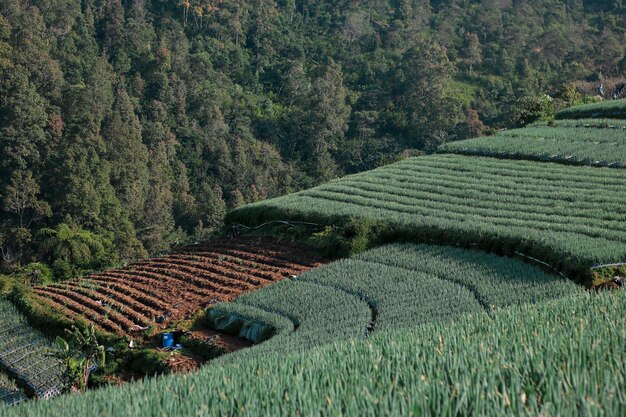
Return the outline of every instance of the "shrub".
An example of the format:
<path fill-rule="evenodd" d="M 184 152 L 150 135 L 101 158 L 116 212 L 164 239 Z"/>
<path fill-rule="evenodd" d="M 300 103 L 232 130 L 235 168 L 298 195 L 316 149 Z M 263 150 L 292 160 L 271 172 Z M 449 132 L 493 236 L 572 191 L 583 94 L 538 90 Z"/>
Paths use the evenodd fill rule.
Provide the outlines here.
<path fill-rule="evenodd" d="M 53 271 L 49 266 L 44 263 L 32 263 L 28 265 L 24 268 L 24 272 L 29 279 L 31 285 L 40 285 L 51 284 L 53 281 Z"/>
<path fill-rule="evenodd" d="M 515 126 L 522 127 L 537 121 L 546 121 L 554 118 L 555 111 L 553 105 L 553 99 L 549 96 L 544 94 L 540 96 L 528 96 L 518 99 L 511 111 L 511 119 Z"/>

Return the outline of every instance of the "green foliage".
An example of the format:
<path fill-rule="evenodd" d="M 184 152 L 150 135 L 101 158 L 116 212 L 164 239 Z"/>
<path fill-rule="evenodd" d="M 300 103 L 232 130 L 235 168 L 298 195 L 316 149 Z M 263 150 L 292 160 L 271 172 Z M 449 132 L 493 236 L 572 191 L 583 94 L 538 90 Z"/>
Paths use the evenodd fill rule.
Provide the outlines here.
<path fill-rule="evenodd" d="M 556 119 L 573 119 L 596 118 L 626 119 L 626 99 L 619 100 L 605 101 L 577 106 L 561 110 L 556 115 Z"/>
<path fill-rule="evenodd" d="M 51 268 L 47 265 L 43 263 L 31 263 L 25 267 L 23 273 L 27 276 L 29 280 L 31 285 L 42 285 L 51 284 L 53 281 L 53 272 Z"/>
<path fill-rule="evenodd" d="M 207 361 L 214 359 L 226 353 L 226 352 L 222 347 L 214 345 L 205 341 L 194 338 L 193 337 L 183 336 L 181 339 L 181 343 L 184 348 L 184 352 Z"/>
<path fill-rule="evenodd" d="M 466 415 L 496 416 L 507 415 L 579 415 L 581 411 L 589 415 L 624 415 L 624 402 L 619 388 L 625 384 L 626 371 L 616 352 L 621 352 L 626 334 L 626 325 L 620 318 L 626 316 L 626 293 L 597 294 L 584 292 L 558 301 L 516 307 L 499 311 L 490 316 L 483 314 L 465 316 L 449 322 L 382 332 L 365 341 L 349 341 L 287 354 L 280 352 L 248 357 L 234 364 L 217 361 L 190 375 L 180 376 L 174 375 L 91 392 L 80 396 L 64 396 L 48 402 L 36 402 L 0 411 L 1 416 L 30 416 L 46 414 L 52 416 L 107 414 L 123 416 L 156 415 L 195 415 L 207 410 L 218 415 L 294 415 L 299 413 L 357 416 L 403 415 L 441 416 Z M 138 398 L 144 399 L 140 407 L 128 407 Z"/>
<path fill-rule="evenodd" d="M 268 313 L 278 316 L 269 323 L 278 333 L 267 341 L 256 346 L 253 351 L 247 349 L 240 352 L 258 352 L 270 352 L 278 349 L 284 351 L 299 350 L 338 339 L 363 337 L 366 333 L 366 329 L 372 318 L 372 313 L 366 302 L 356 296 L 325 285 L 297 280 L 286 280 L 257 291 L 240 296 L 235 303 L 227 304 L 218 304 L 215 308 L 221 313 L 228 313 L 232 316 L 248 317 L 251 322 L 264 323 L 264 318 Z M 280 327 L 273 326 L 277 320 Z M 283 323 L 287 319 L 291 324 Z"/>
<path fill-rule="evenodd" d="M 522 127 L 537 121 L 545 121 L 554 119 L 554 110 L 553 99 L 549 96 L 544 94 L 539 96 L 528 96 L 518 99 L 512 108 L 510 114 L 511 120 L 515 126 Z"/>
<path fill-rule="evenodd" d="M 70 348 L 70 344 L 64 339 L 59 336 L 57 336 L 55 340 L 57 351 L 54 356 L 64 364 L 65 369 L 62 376 L 69 381 L 69 386 L 65 388 L 68 392 L 71 391 L 71 387 L 75 386 L 84 391 L 83 381 L 82 379 L 86 361 L 85 358 L 79 357 L 79 353 Z"/>
<path fill-rule="evenodd" d="M 53 261 L 52 267 L 54 272 L 54 277 L 58 280 L 67 280 L 74 279 L 80 277 L 81 273 L 79 269 L 78 269 L 68 261 L 62 259 L 58 259 Z"/>
<path fill-rule="evenodd" d="M 0 295 L 5 295 L 11 292 L 15 283 L 15 278 L 11 276 L 0 274 Z"/>
<path fill-rule="evenodd" d="M 112 242 L 104 237 L 86 230 L 80 229 L 61 223 L 55 228 L 41 228 L 38 233 L 41 240 L 41 252 L 51 261 L 57 279 L 69 279 L 80 275 L 83 270 L 87 270 L 105 267 L 112 264 L 111 253 Z"/>
<path fill-rule="evenodd" d="M 9 270 L 44 259 L 33 237 L 38 229 L 67 223 L 112 241 L 111 257 L 123 262 L 168 250 L 176 242 L 202 239 L 219 230 L 224 212 L 237 206 L 307 188 L 341 175 L 365 170 L 396 160 L 406 150 L 431 151 L 445 141 L 478 135 L 486 124 L 507 125 L 505 110 L 520 97 L 556 92 L 560 103 L 578 100 L 572 82 L 585 79 L 619 78 L 625 68 L 623 30 L 626 25 L 622 4 L 599 7 L 595 2 L 563 5 L 552 0 L 501 4 L 490 0 L 482 7 L 450 0 L 431 2 L 386 1 L 336 2 L 167 1 L 39 0 L 25 7 L 19 0 L 5 0 L 0 11 L 0 196 L 3 267 Z M 27 205 L 16 205 L 16 195 Z"/>
<path fill-rule="evenodd" d="M 501 308 L 527 303 L 537 303 L 573 294 L 583 290 L 568 280 L 550 276 L 540 270 L 519 261 L 490 254 L 454 248 L 422 245 L 395 244 L 385 246 L 311 270 L 291 281 L 278 283 L 239 298 L 231 303 L 218 305 L 207 312 L 208 327 L 240 334 L 242 318 L 254 323 L 264 323 L 275 328 L 277 336 L 257 346 L 235 354 L 233 360 L 239 360 L 241 356 L 258 355 L 267 351 L 284 351 L 350 337 L 358 337 L 358 329 L 362 331 L 361 338 L 371 332 L 378 332 L 401 327 L 409 328 L 435 321 L 449 321 L 466 314 L 485 311 L 490 313 Z M 370 312 L 358 320 L 349 322 L 355 302 L 365 303 Z M 332 305 L 320 301 L 321 297 L 344 302 Z M 293 328 L 280 322 L 286 319 L 293 323 Z M 273 314 L 277 317 L 268 322 L 267 314 Z M 316 332 L 316 340 L 310 338 L 310 332 Z M 319 294 L 312 296 L 316 286 Z"/>
<path fill-rule="evenodd" d="M 582 291 L 582 289 L 567 279 L 550 275 L 535 266 L 523 263 L 518 260 L 477 251 L 441 246 L 401 244 L 393 244 L 371 250 L 353 258 L 358 261 L 373 262 L 384 266 L 417 272 L 452 282 L 471 291 L 475 297 L 486 310 L 491 311 L 505 307 L 527 303 L 535 304 L 562 297 Z"/>
<path fill-rule="evenodd" d="M 453 155 L 433 155 L 405 160 L 376 170 L 343 178 L 315 188 L 283 197 L 245 206 L 229 213 L 227 221 L 252 225 L 275 219 L 303 220 L 328 225 L 341 225 L 356 217 L 374 222 L 380 232 L 379 241 L 395 241 L 399 239 L 473 246 L 503 254 L 514 255 L 518 252 L 541 259 L 572 278 L 589 279 L 589 268 L 594 265 L 620 262 L 626 259 L 626 234 L 624 212 L 626 171 L 606 168 L 567 166 L 555 164 Z"/>
<path fill-rule="evenodd" d="M 606 129 L 604 128 L 617 129 L 626 129 L 626 120 L 614 119 L 605 119 L 601 118 L 589 119 L 584 118 L 580 119 L 563 119 L 551 121 L 549 126 L 547 122 L 538 122 L 529 126 L 532 127 L 544 127 L 548 126 L 553 127 L 568 128 L 599 128 Z M 605 132 L 603 131 L 599 133 Z"/>
<path fill-rule="evenodd" d="M 554 104 L 555 108 L 557 111 L 567 107 L 578 105 L 583 103 L 583 96 L 578 90 L 575 83 L 566 83 L 561 86 L 558 91 L 556 95 L 556 100 Z"/>
<path fill-rule="evenodd" d="M 311 239 L 314 245 L 318 247 L 323 256 L 330 259 L 338 259 L 362 252 L 372 247 L 376 243 L 374 239 L 377 233 L 374 229 L 375 226 L 373 222 L 366 219 L 351 218 L 344 226 L 336 227 L 327 226 L 323 231 L 313 234 Z"/>
<path fill-rule="evenodd" d="M 626 124 L 622 125 L 599 120 L 597 123 L 582 121 L 577 125 L 572 120 L 565 124 L 561 123 L 552 125 L 544 124 L 538 124 L 521 129 L 501 131 L 494 137 L 486 137 L 449 143 L 441 147 L 439 151 L 468 155 L 478 155 L 517 159 L 530 159 L 580 165 L 608 166 L 619 168 L 626 168 Z"/>
<path fill-rule="evenodd" d="M 142 375 L 153 376 L 167 373 L 168 369 L 164 361 L 164 355 L 167 355 L 150 349 L 141 349 L 143 350 L 130 351 L 127 359 L 128 363 L 127 369 Z"/>
<path fill-rule="evenodd" d="M 66 329 L 66 339 L 59 336 L 55 339 L 57 350 L 55 357 L 62 361 L 65 367 L 64 376 L 69 383 L 68 390 L 72 387 L 76 387 L 81 391 L 86 391 L 92 365 L 97 366 L 101 368 L 105 367 L 106 359 L 105 347 L 99 343 L 94 326 L 92 325 L 81 328 L 72 325 L 71 329 Z"/>

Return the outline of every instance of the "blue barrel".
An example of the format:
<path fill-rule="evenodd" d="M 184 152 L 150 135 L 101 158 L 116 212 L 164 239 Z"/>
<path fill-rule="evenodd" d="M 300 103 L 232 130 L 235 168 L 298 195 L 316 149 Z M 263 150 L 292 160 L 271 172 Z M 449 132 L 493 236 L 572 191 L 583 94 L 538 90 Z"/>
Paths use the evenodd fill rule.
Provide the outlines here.
<path fill-rule="evenodd" d="M 166 333 L 162 334 L 162 347 L 165 348 L 170 348 L 174 346 L 174 335 L 171 333 Z"/>

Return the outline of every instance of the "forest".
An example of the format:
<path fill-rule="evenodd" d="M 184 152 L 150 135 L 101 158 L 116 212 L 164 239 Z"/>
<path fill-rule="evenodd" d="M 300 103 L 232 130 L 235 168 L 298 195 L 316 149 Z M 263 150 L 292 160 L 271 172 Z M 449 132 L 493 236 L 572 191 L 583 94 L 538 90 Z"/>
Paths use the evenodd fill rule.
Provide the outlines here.
<path fill-rule="evenodd" d="M 0 13 L 0 267 L 5 274 L 24 269 L 37 281 L 70 277 L 168 251 L 172 246 L 203 240 L 220 229 L 225 212 L 241 205 L 311 187 L 342 175 L 367 170 L 411 155 L 430 152 L 442 143 L 479 136 L 493 130 L 527 123 L 520 113 L 530 103 L 543 103 L 546 93 L 554 103 L 571 103 L 581 98 L 576 86 L 611 98 L 607 86 L 626 75 L 626 1 L 546 0 L 345 0 L 319 2 L 302 0 L 1 0 Z"/>

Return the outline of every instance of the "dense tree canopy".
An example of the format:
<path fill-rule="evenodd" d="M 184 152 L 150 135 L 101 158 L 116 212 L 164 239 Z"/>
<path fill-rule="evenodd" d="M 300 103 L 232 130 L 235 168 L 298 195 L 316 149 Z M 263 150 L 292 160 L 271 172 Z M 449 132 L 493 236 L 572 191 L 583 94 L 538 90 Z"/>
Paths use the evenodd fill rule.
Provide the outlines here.
<path fill-rule="evenodd" d="M 227 208 L 307 187 L 342 174 L 368 169 L 395 158 L 407 149 L 430 150 L 442 142 L 482 132 L 483 124 L 507 124 L 507 108 L 522 97 L 557 91 L 566 82 L 623 76 L 626 70 L 626 4 L 623 0 L 603 1 L 569 0 L 375 0 L 355 1 L 255 0 L 3 0 L 0 5 L 0 242 L 4 266 L 46 259 L 45 244 L 37 230 L 62 225 L 69 230 L 88 232 L 109 242 L 110 259 L 128 260 L 168 249 L 173 243 L 202 238 L 219 226 Z"/>

